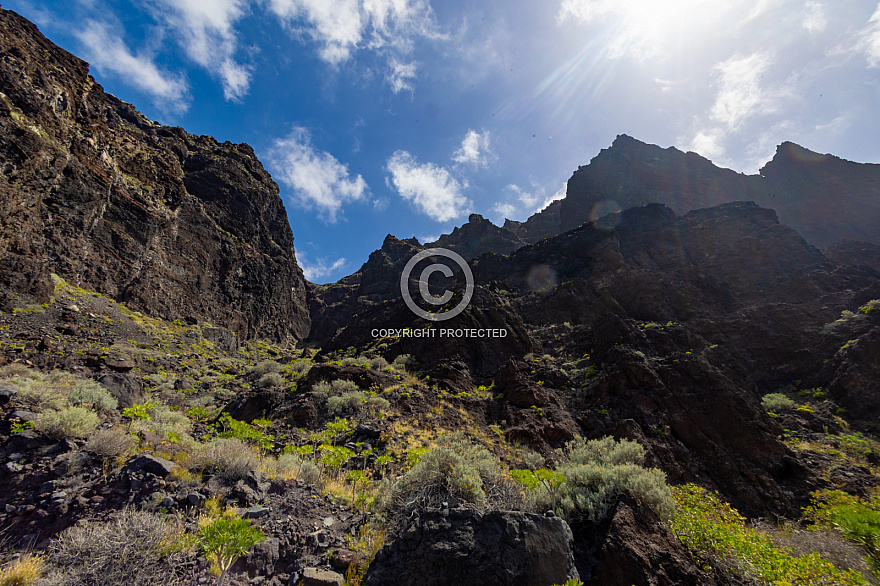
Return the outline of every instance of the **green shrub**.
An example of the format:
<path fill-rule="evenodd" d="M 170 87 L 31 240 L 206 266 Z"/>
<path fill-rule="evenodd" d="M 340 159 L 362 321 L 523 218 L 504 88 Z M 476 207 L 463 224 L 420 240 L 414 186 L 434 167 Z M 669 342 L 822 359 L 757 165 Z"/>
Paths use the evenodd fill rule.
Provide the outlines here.
<path fill-rule="evenodd" d="M 763 408 L 768 411 L 777 412 L 794 409 L 797 403 L 782 393 L 770 393 L 762 397 L 761 403 Z"/>
<path fill-rule="evenodd" d="M 838 529 L 847 538 L 861 545 L 867 553 L 867 561 L 874 573 L 880 575 L 880 500 L 864 500 L 837 490 L 827 490 L 813 492 L 811 505 L 805 509 L 805 517 L 812 522 L 812 528 L 831 527 Z"/>
<path fill-rule="evenodd" d="M 283 371 L 283 366 L 277 362 L 272 360 L 264 360 L 248 368 L 248 371 L 260 375 L 264 375 L 268 373 L 277 373 Z"/>
<path fill-rule="evenodd" d="M 276 372 L 270 372 L 261 376 L 257 383 L 258 386 L 264 388 L 274 387 L 278 387 L 284 385 L 285 381 L 284 377 L 280 374 Z"/>
<path fill-rule="evenodd" d="M 391 365 L 395 368 L 399 370 L 405 370 L 412 366 L 414 362 L 411 355 L 407 354 L 398 355 L 393 361 Z"/>
<path fill-rule="evenodd" d="M 92 411 L 83 407 L 69 407 L 58 410 L 48 410 L 38 414 L 34 421 L 35 429 L 49 436 L 57 439 L 70 438 L 80 438 L 87 437 L 97 427 L 100 422 L 98 415 Z"/>
<path fill-rule="evenodd" d="M 360 391 L 342 393 L 342 395 L 329 397 L 327 400 L 327 407 L 331 414 L 336 415 L 354 415 L 366 409 L 373 410 L 387 410 L 391 404 L 385 399 L 380 397 L 372 397 Z"/>
<path fill-rule="evenodd" d="M 71 404 L 75 406 L 90 406 L 99 411 L 104 410 L 108 411 L 116 409 L 118 405 L 118 401 L 102 386 L 94 380 L 83 380 L 75 383 L 69 392 L 68 397 Z"/>
<path fill-rule="evenodd" d="M 382 371 L 390 366 L 389 362 L 381 356 L 379 356 L 369 359 L 369 367 L 375 370 Z"/>
<path fill-rule="evenodd" d="M 501 469 L 499 460 L 484 448 L 471 444 L 457 433 L 443 439 L 440 447 L 433 448 L 424 453 L 416 464 L 400 479 L 383 483 L 377 496 L 378 510 L 394 521 L 408 518 L 415 512 L 447 502 L 450 507 L 462 506 L 474 508 L 520 509 L 522 505 L 519 491 L 514 483 Z"/>
<path fill-rule="evenodd" d="M 198 533 L 198 538 L 204 550 L 206 558 L 221 571 L 217 586 L 222 586 L 228 570 L 237 559 L 245 554 L 250 548 L 266 539 L 265 534 L 257 528 L 253 527 L 247 520 L 239 518 L 220 518 L 201 528 Z"/>
<path fill-rule="evenodd" d="M 728 504 L 723 502 L 715 495 L 696 485 L 689 484 L 673 488 L 676 510 L 670 525 L 674 532 L 700 562 L 725 579 L 723 583 L 750 584 L 764 584 L 772 586 L 866 585 L 864 578 L 854 571 L 841 572 L 816 553 L 796 557 L 789 551 L 776 548 L 769 536 L 746 526 L 744 518 Z"/>
<path fill-rule="evenodd" d="M 133 422 L 131 429 L 135 431 L 145 430 L 156 434 L 163 440 L 175 443 L 190 433 L 192 429 L 192 421 L 183 413 L 171 409 L 164 405 L 150 404 L 148 419 Z"/>
<path fill-rule="evenodd" d="M 252 447 L 237 438 L 225 438 L 219 437 L 206 444 L 198 444 L 193 451 L 190 462 L 190 468 L 197 471 L 206 470 L 216 471 L 219 476 L 233 482 L 247 477 L 248 473 L 258 468 L 259 464 L 257 451 Z"/>
<path fill-rule="evenodd" d="M 225 430 L 217 434 L 221 438 L 234 438 L 251 443 L 264 450 L 271 450 L 274 446 L 274 436 L 266 433 L 259 429 L 243 421 L 236 420 L 225 412 L 219 419 L 219 425 Z"/>
<path fill-rule="evenodd" d="M 555 471 L 564 477 L 564 481 L 559 484 L 540 482 L 529 495 L 532 506 L 539 511 L 551 508 L 560 516 L 571 521 L 582 519 L 597 521 L 604 518 L 620 496 L 628 493 L 666 520 L 670 517 L 674 506 L 670 489 L 665 483 L 665 475 L 660 470 L 643 468 L 644 450 L 637 442 L 626 440 L 618 441 L 611 437 L 588 441 L 580 437 L 567 443 L 564 449 L 560 451 L 560 461 Z"/>

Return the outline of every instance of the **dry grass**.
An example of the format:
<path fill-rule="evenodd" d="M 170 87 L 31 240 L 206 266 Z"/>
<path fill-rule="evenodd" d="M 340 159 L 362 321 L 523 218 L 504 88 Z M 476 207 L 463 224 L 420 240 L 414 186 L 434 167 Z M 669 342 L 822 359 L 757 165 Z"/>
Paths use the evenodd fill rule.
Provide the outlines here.
<path fill-rule="evenodd" d="M 41 556 L 37 556 L 30 554 L 25 554 L 12 562 L 6 567 L 0 570 L 0 586 L 28 586 L 41 578 L 44 572 L 44 560 Z"/>

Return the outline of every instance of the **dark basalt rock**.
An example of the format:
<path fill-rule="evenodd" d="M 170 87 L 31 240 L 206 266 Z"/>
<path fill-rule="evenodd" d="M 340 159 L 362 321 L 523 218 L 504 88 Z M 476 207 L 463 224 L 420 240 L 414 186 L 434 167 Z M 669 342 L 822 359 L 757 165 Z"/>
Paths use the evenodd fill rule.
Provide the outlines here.
<path fill-rule="evenodd" d="M 875 198 L 880 185 L 880 165 L 854 163 L 833 156 L 816 153 L 790 142 L 780 144 L 774 157 L 755 175 L 746 175 L 716 166 L 698 154 L 644 143 L 626 135 L 619 135 L 608 149 L 604 149 L 586 165 L 578 168 L 568 182 L 566 197 L 553 203 L 524 222 L 506 220 L 502 227 L 524 241 L 532 244 L 595 220 L 616 208 L 622 210 L 653 203 L 665 204 L 677 214 L 739 200 L 751 200 L 776 211 L 783 222 L 796 230 L 814 246 L 825 246 L 838 240 L 858 240 L 880 244 L 880 235 L 875 228 L 880 222 L 880 205 Z"/>
<path fill-rule="evenodd" d="M 484 512 L 464 509 L 427 512 L 405 529 L 399 537 L 381 549 L 368 570 L 364 586 L 445 586 L 452 584 L 467 584 L 471 586 L 550 586 L 578 576 L 572 552 L 572 532 L 563 519 L 527 513 L 492 511 Z"/>
<path fill-rule="evenodd" d="M 88 65 L 50 42 L 29 21 L 6 9 L 0 13 L 0 92 L 0 202 L 0 290 L 42 303 L 52 294 L 51 272 L 57 274 L 69 283 L 102 293 L 148 315 L 168 319 L 191 317 L 221 325 L 245 338 L 261 337 L 288 344 L 306 336 L 309 329 L 304 280 L 294 257 L 293 238 L 278 189 L 249 146 L 218 142 L 210 136 L 194 136 L 178 128 L 164 127 L 145 118 L 131 106 L 104 92 L 88 73 Z"/>
<path fill-rule="evenodd" d="M 650 510 L 639 505 L 629 497 L 623 497 L 607 520 L 598 526 L 592 525 L 580 526 L 575 529 L 575 551 L 577 567 L 585 583 L 606 586 L 710 586 L 716 584 L 715 580 L 697 567 L 687 549 L 665 524 Z"/>

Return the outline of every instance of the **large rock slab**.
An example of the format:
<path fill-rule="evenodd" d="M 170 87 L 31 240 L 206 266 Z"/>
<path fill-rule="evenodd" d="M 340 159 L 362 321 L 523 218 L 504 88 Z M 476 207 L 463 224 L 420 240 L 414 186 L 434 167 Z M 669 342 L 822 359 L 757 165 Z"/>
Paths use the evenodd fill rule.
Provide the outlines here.
<path fill-rule="evenodd" d="M 364 586 L 447 586 L 451 584 L 474 586 L 552 586 L 578 576 L 572 551 L 572 531 L 562 519 L 528 513 L 495 511 L 484 512 L 465 509 L 428 511 L 404 530 L 399 537 L 381 549 L 368 570 Z"/>

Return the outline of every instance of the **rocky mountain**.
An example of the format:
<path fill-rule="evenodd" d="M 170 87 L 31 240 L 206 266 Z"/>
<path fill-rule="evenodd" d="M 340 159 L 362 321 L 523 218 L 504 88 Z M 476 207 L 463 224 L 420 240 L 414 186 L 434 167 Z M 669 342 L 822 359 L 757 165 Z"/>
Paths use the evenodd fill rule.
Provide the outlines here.
<path fill-rule="evenodd" d="M 341 586 L 467 583 L 476 586 L 693 586 L 772 583 L 865 585 L 876 579 L 880 474 L 880 240 L 870 201 L 875 169 L 784 144 L 758 177 L 720 169 L 699 155 L 654 147 L 623 136 L 570 179 L 568 196 L 524 223 L 499 228 L 478 215 L 432 244 L 388 236 L 357 272 L 331 285 L 306 284 L 296 264 L 291 233 L 278 190 L 249 148 L 158 126 L 100 89 L 83 62 L 53 46 L 27 20 L 2 10 L 0 49 L 0 289 L 0 582 L 37 586 L 195 584 Z M 843 220 L 815 221 L 832 199 L 826 187 L 838 181 Z M 406 290 L 422 312 L 432 296 L 457 309 L 425 317 L 403 298 Z M 467 259 L 465 267 L 443 256 L 411 259 L 434 246 L 451 249 Z M 853 543 L 844 522 L 854 518 L 867 537 Z M 818 241 L 844 238 L 820 252 Z"/>
<path fill-rule="evenodd" d="M 790 142 L 780 144 L 775 155 L 756 175 L 746 175 L 715 166 L 711 161 L 693 152 L 684 153 L 673 147 L 663 149 L 655 145 L 646 144 L 626 135 L 619 135 L 608 149 L 604 149 L 585 166 L 579 167 L 568 182 L 566 196 L 523 222 L 505 221 L 504 227 L 529 243 L 564 232 L 612 212 L 653 203 L 661 203 L 680 213 L 734 201 L 754 201 L 762 206 L 776 210 L 781 221 L 796 230 L 813 245 L 823 248 L 840 239 L 880 243 L 876 227 L 880 221 L 880 165 L 853 163 L 828 154 L 822 155 Z"/>
<path fill-rule="evenodd" d="M 425 243 L 424 248 L 439 247 L 455 251 L 468 261 L 485 253 L 492 253 L 506 255 L 527 244 L 507 229 L 497 227 L 490 221 L 477 214 L 471 214 L 467 223 L 459 227 L 454 228 L 452 233 L 441 235 L 436 242 Z"/>
<path fill-rule="evenodd" d="M 169 319 L 189 317 L 219 324 L 246 338 L 260 337 L 291 344 L 309 331 L 305 281 L 295 259 L 293 237 L 277 187 L 249 146 L 221 143 L 209 136 L 194 136 L 178 128 L 164 127 L 145 118 L 131 106 L 104 92 L 88 73 L 88 64 L 49 42 L 34 25 L 13 12 L 2 9 L 0 21 L 0 143 L 0 287 L 6 295 L 6 306 L 46 302 L 52 290 L 51 272 L 74 284 L 107 295 L 151 316 Z"/>

